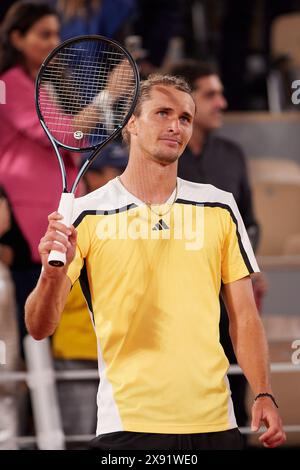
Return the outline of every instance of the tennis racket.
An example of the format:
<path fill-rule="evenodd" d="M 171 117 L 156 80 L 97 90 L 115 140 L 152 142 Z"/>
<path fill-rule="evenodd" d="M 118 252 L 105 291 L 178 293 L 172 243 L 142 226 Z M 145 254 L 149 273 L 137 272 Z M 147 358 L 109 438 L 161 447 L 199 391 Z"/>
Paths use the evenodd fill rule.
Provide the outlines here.
<path fill-rule="evenodd" d="M 138 96 L 139 86 L 139 75 L 136 64 L 127 50 L 115 41 L 99 36 L 80 36 L 64 42 L 52 51 L 43 63 L 37 76 L 35 92 L 36 106 L 40 122 L 52 144 L 59 164 L 62 180 L 62 194 L 58 211 L 63 216 L 62 223 L 69 227 L 71 223 L 74 200 L 74 195 L 80 179 L 94 160 L 99 154 L 102 148 L 119 135 L 133 113 Z M 91 151 L 91 154 L 82 166 L 69 192 L 64 162 L 59 150 L 60 148 L 77 152 Z M 63 266 L 67 260 L 65 254 L 53 249 L 49 254 L 48 263 L 53 266 Z"/>

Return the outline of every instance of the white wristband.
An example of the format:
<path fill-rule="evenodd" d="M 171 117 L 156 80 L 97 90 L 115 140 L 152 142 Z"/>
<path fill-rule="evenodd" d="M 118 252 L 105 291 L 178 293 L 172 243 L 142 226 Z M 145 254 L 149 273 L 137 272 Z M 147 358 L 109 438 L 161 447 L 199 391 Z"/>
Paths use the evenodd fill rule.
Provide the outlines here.
<path fill-rule="evenodd" d="M 98 108 L 103 114 L 102 113 L 104 124 L 106 129 L 109 133 L 113 132 L 114 128 L 114 119 L 112 107 L 113 103 L 113 99 L 111 94 L 110 92 L 106 90 L 102 90 L 99 94 L 95 96 L 92 102 L 92 104 Z"/>
<path fill-rule="evenodd" d="M 100 109 L 104 107 L 108 108 L 112 106 L 113 102 L 112 96 L 111 96 L 110 92 L 106 90 L 103 90 L 95 96 L 92 102 L 92 104 L 100 108 Z"/>

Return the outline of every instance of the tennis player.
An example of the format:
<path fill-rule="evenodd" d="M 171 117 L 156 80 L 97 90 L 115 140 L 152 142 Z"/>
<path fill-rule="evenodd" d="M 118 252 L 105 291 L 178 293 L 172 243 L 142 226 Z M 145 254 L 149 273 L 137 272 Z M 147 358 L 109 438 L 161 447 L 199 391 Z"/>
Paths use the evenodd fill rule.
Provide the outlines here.
<path fill-rule="evenodd" d="M 125 129 L 124 137 L 130 148 L 129 163 L 123 174 L 95 191 L 77 200 L 73 216 L 74 226 L 68 228 L 60 223 L 60 214 L 50 214 L 48 229 L 39 246 L 43 269 L 37 286 L 26 302 L 26 321 L 29 332 L 36 339 L 47 337 L 55 331 L 68 294 L 73 283 L 79 278 L 91 315 L 98 343 L 100 382 L 98 396 L 98 416 L 97 437 L 91 442 L 94 448 L 109 450 L 129 449 L 186 450 L 217 449 L 241 449 L 243 444 L 235 419 L 227 377 L 228 362 L 219 341 L 219 322 L 220 312 L 219 293 L 221 289 L 229 312 L 231 335 L 237 357 L 256 398 L 252 410 L 252 429 L 257 432 L 262 421 L 268 428 L 259 438 L 265 447 L 277 447 L 286 440 L 270 384 L 267 345 L 261 322 L 256 309 L 250 275 L 259 271 L 245 228 L 232 194 L 210 185 L 187 182 L 177 177 L 177 163 L 192 134 L 195 105 L 186 81 L 175 77 L 155 75 L 143 82 L 137 106 Z M 61 268 L 50 267 L 47 262 L 49 251 L 54 248 L 66 253 L 67 265 Z"/>

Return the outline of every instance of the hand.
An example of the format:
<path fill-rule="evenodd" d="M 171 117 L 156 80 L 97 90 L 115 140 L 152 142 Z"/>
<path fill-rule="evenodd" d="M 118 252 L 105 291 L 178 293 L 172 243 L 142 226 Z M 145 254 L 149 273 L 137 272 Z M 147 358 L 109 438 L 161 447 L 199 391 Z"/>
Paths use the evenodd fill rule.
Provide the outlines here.
<path fill-rule="evenodd" d="M 270 398 L 266 397 L 259 397 L 254 403 L 252 407 L 252 418 L 251 429 L 255 432 L 259 430 L 261 422 L 267 427 L 267 431 L 262 434 L 259 438 L 259 440 L 265 447 L 269 448 L 273 448 L 281 445 L 286 441 L 286 437 L 285 433 L 283 429 L 282 422 L 276 407 Z"/>
<path fill-rule="evenodd" d="M 114 102 L 121 97 L 121 96 L 131 92 L 133 87 L 134 81 L 134 76 L 133 71 L 128 59 L 123 59 L 119 64 L 114 67 L 107 80 L 107 83 L 105 89 L 108 93 L 112 102 Z"/>
<path fill-rule="evenodd" d="M 58 276 L 66 272 L 69 265 L 75 257 L 77 233 L 73 226 L 67 227 L 59 221 L 63 218 L 59 213 L 55 212 L 48 216 L 49 224 L 45 235 L 41 240 L 39 246 L 39 251 L 41 258 L 44 272 L 52 276 Z M 53 267 L 48 264 L 48 257 L 51 250 L 54 249 L 61 252 L 66 253 L 66 263 L 64 267 Z"/>

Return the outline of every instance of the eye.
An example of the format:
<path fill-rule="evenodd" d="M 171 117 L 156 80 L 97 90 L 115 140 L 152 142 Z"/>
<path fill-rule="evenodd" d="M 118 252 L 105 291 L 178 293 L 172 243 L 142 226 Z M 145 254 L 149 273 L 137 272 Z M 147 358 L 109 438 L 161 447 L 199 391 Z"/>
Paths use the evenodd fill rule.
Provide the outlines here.
<path fill-rule="evenodd" d="M 180 121 L 184 123 L 185 124 L 191 123 L 190 122 L 190 118 L 186 116 L 182 116 L 180 119 Z"/>
<path fill-rule="evenodd" d="M 161 111 L 158 111 L 158 115 L 162 117 L 163 117 L 167 116 L 167 112 L 163 110 L 159 110 Z"/>
<path fill-rule="evenodd" d="M 41 31 L 39 34 L 40 38 L 46 40 L 47 40 L 51 37 L 51 33 L 48 31 Z"/>

